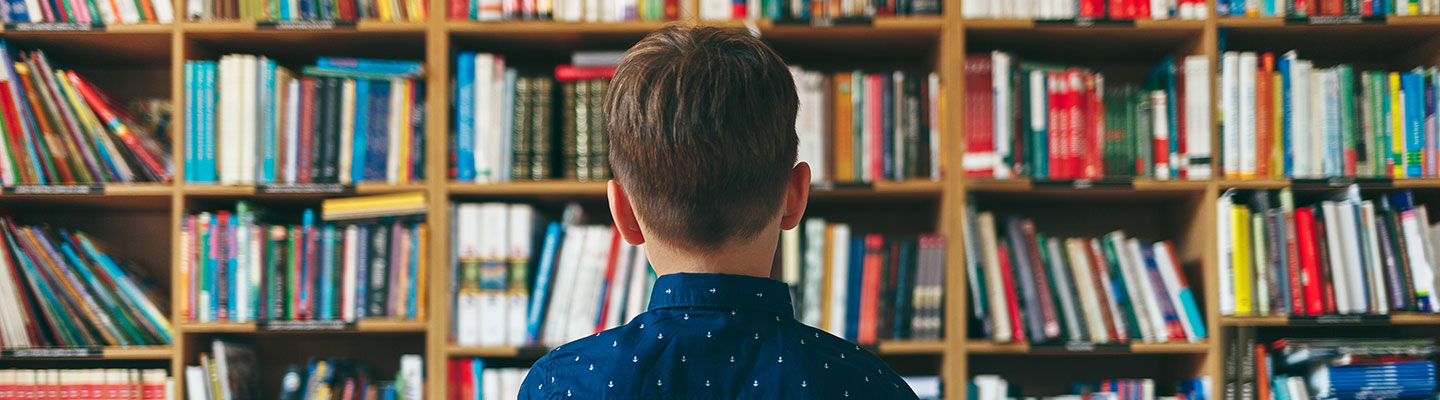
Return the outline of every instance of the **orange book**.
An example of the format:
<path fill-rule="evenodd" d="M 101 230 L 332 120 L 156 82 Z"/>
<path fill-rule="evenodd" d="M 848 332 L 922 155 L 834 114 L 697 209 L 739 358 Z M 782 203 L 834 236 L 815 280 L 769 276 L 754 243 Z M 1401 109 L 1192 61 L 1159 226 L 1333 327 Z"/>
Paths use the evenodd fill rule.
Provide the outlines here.
<path fill-rule="evenodd" d="M 144 15 L 144 22 L 159 22 L 154 9 L 150 1 L 146 0 L 134 0 L 140 6 L 139 8 Z"/>
<path fill-rule="evenodd" d="M 428 257 L 424 256 L 428 250 L 428 231 L 427 224 L 422 222 L 418 224 L 416 231 L 416 235 L 418 235 L 418 245 L 417 254 L 421 255 L 417 260 L 416 293 L 416 320 L 424 321 L 428 318 L 426 312 L 427 306 L 427 276 L 426 272 L 428 267 L 426 261 Z"/>
<path fill-rule="evenodd" d="M 1255 373 L 1257 393 L 1258 395 L 1257 399 L 1270 399 L 1270 378 L 1268 375 L 1267 367 L 1268 361 L 1264 344 L 1256 344 L 1254 349 L 1255 353 Z"/>
<path fill-rule="evenodd" d="M 834 169 L 832 176 L 835 182 L 852 182 L 857 180 L 854 171 L 852 104 L 850 100 L 852 95 L 852 72 L 841 72 L 835 74 L 833 78 L 834 88 L 833 94 L 834 104 L 833 115 L 834 121 L 832 125 Z"/>
<path fill-rule="evenodd" d="M 1260 67 L 1255 81 L 1256 89 L 1256 175 L 1263 177 L 1269 175 L 1271 149 L 1273 142 L 1273 98 L 1272 91 L 1274 90 L 1271 79 L 1263 79 L 1258 77 L 1270 77 L 1274 69 L 1275 62 L 1273 53 L 1264 53 L 1261 57 Z"/>
<path fill-rule="evenodd" d="M 881 252 L 884 245 L 884 238 L 878 234 L 870 234 L 865 237 L 865 250 L 863 262 L 859 317 L 856 341 L 860 344 L 872 344 L 876 343 L 880 284 L 882 270 L 884 261 Z"/>
<path fill-rule="evenodd" d="M 53 168 L 55 175 L 47 177 L 68 184 L 75 184 L 76 180 L 67 163 L 69 159 L 63 151 L 63 147 L 56 143 L 59 139 L 57 135 L 49 123 L 47 118 L 34 118 L 36 125 L 35 129 L 39 135 L 30 139 L 39 142 L 34 145 L 39 151 L 47 153 L 50 160 L 41 162 L 49 165 L 49 169 Z M 39 95 L 28 65 L 22 62 L 16 62 L 14 66 L 16 74 L 20 81 L 21 87 L 26 93 L 33 110 L 43 110 L 47 109 L 40 103 Z M 47 154 L 41 154 L 40 157 L 44 158 Z M 57 183 L 52 181 L 51 184 Z"/>

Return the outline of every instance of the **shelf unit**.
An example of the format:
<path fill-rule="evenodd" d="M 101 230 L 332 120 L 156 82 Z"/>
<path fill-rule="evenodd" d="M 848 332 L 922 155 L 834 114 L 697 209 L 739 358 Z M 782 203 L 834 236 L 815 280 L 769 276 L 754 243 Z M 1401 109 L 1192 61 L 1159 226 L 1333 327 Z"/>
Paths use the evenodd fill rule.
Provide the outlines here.
<path fill-rule="evenodd" d="M 977 373 L 1021 371 L 1027 363 L 1052 362 L 1089 369 L 1054 381 L 1105 373 L 1116 379 L 1154 365 L 1173 373 L 1171 379 L 1206 374 L 1219 382 L 1226 329 L 1255 326 L 1286 330 L 1304 325 L 1283 317 L 1220 317 L 1216 268 L 1213 200 L 1225 189 L 1320 189 L 1349 181 L 1295 182 L 1288 180 L 1135 181 L 1122 183 L 971 180 L 961 176 L 964 54 L 1000 48 L 1083 65 L 1111 60 L 1135 61 L 1134 54 L 1207 54 L 1215 71 L 1221 29 L 1229 30 L 1232 44 L 1239 38 L 1260 38 L 1265 46 L 1317 48 L 1328 38 L 1351 36 L 1384 41 L 1384 48 L 1338 55 L 1369 58 L 1386 51 L 1402 51 L 1400 62 L 1435 60 L 1436 44 L 1408 45 L 1394 39 L 1432 39 L 1440 35 L 1440 16 L 1392 17 L 1356 25 L 1307 25 L 1276 18 L 1218 18 L 1210 11 L 1209 18 L 1092 25 L 1023 20 L 966 20 L 959 14 L 961 0 L 947 0 L 943 17 L 877 17 L 871 25 L 814 26 L 732 21 L 702 21 L 698 23 L 754 30 L 791 62 L 852 67 L 892 58 L 934 67 L 944 83 L 942 153 L 950 170 L 943 181 L 878 182 L 870 186 L 816 187 L 811 201 L 832 213 L 867 214 L 873 205 L 932 205 L 922 210 L 938 232 L 949 236 L 945 341 L 885 341 L 869 349 L 885 359 L 943 376 L 948 399 L 965 399 L 967 379 Z M 1203 305 L 1211 339 L 1199 343 L 1143 344 L 1116 347 L 1000 344 L 967 337 L 968 298 L 960 224 L 969 197 L 999 200 L 1078 202 L 1086 204 L 1114 199 L 1179 204 L 1186 229 L 1171 228 Z M 429 266 L 443 266 L 449 258 L 447 208 L 452 201 L 494 199 L 603 203 L 606 186 L 597 182 L 521 182 L 487 185 L 445 181 L 452 56 L 454 49 L 534 50 L 552 56 L 595 47 L 622 48 L 665 23 L 637 22 L 606 24 L 448 21 L 444 1 L 431 0 L 429 21 L 397 23 L 362 21 L 354 26 L 321 31 L 275 30 L 235 21 L 110 26 L 95 32 L 0 32 L 15 47 L 44 49 L 59 63 L 92 77 L 103 87 L 126 96 L 168 97 L 183 110 L 183 62 L 238 51 L 275 55 L 285 61 L 304 63 L 319 55 L 407 57 L 427 64 L 427 182 L 407 185 L 358 185 L 354 194 L 424 191 L 429 197 L 432 238 Z M 432 269 L 427 321 L 364 320 L 341 332 L 263 331 L 254 324 L 189 323 L 173 317 L 177 340 L 173 346 L 103 349 L 99 355 L 81 360 L 168 361 L 176 378 L 214 336 L 244 336 L 262 343 L 262 356 L 283 351 L 291 363 L 307 354 L 342 354 L 393 362 L 394 355 L 413 352 L 426 355 L 428 398 L 447 398 L 445 361 L 453 357 L 491 357 L 524 363 L 543 355 L 547 348 L 461 347 L 449 343 L 448 274 Z M 106 185 L 100 193 L 88 195 L 0 195 L 0 209 L 24 219 L 58 219 L 112 238 L 144 237 L 136 247 L 119 252 L 149 267 L 164 288 L 177 277 L 179 220 L 199 203 L 218 204 L 238 200 L 317 202 L 327 194 L 271 195 L 252 188 L 172 184 Z M 1383 182 L 1358 182 L 1368 188 L 1407 188 L 1440 191 L 1440 179 L 1407 179 Z M 1440 328 L 1440 315 L 1401 314 L 1380 325 Z M 0 358 L 0 367 L 24 367 L 31 359 Z M 172 132 L 175 159 L 182 159 L 179 132 Z M 268 373 L 266 386 L 278 378 L 278 368 L 261 368 Z M 363 354 L 377 343 L 387 348 L 371 358 Z M 54 365 L 62 359 L 41 358 L 34 361 Z M 171 125 L 181 128 L 183 115 L 177 114 Z M 83 221 L 99 214 L 103 223 Z"/>

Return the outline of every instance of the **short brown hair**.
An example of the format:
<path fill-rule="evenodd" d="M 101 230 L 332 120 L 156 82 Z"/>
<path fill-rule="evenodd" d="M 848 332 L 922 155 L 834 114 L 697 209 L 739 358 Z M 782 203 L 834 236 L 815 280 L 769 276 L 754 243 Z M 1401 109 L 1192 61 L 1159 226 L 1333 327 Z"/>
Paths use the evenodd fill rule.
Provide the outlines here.
<path fill-rule="evenodd" d="M 606 128 L 610 137 L 610 159 L 614 174 L 629 195 L 635 210 L 663 240 L 694 249 L 713 249 L 734 238 L 762 232 L 779 211 L 790 173 L 796 161 L 798 140 L 795 130 L 798 102 L 793 79 L 781 57 L 759 39 L 737 30 L 703 27 L 668 26 L 650 34 L 626 52 L 605 97 Z"/>

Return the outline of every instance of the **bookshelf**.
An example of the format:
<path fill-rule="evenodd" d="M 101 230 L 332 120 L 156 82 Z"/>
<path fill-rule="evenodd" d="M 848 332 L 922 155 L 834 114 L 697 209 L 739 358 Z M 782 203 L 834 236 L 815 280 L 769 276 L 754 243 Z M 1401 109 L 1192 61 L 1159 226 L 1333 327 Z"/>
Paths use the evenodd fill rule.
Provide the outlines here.
<path fill-rule="evenodd" d="M 1227 30 L 1229 44 L 1244 44 L 1244 50 L 1299 50 L 1318 60 L 1341 59 L 1389 65 L 1436 59 L 1440 16 L 1391 17 L 1354 25 L 1313 25 L 1276 18 L 1216 18 L 1212 9 L 1203 20 L 1168 20 L 1086 26 L 1029 20 L 963 19 L 959 0 L 947 0 L 944 16 L 876 18 L 872 24 L 823 27 L 756 22 L 703 21 L 712 25 L 754 29 L 789 61 L 818 67 L 929 66 L 941 75 L 945 90 L 943 144 L 947 175 L 943 181 L 878 182 L 869 186 L 816 187 L 812 194 L 812 213 L 851 216 L 884 229 L 939 232 L 947 235 L 946 339 L 942 341 L 888 341 L 869 348 L 904 372 L 941 375 L 949 399 L 965 399 L 967 379 L 977 374 L 1000 373 L 1027 387 L 1061 390 L 1072 379 L 1155 377 L 1164 386 L 1195 375 L 1209 375 L 1219 383 L 1226 332 L 1241 327 L 1299 331 L 1316 326 L 1440 329 L 1440 315 L 1396 314 L 1385 320 L 1317 322 L 1277 317 L 1223 317 L 1219 316 L 1214 201 L 1225 188 L 1327 190 L 1331 184 L 1285 180 L 1129 181 L 1118 184 L 967 179 L 961 174 L 964 54 L 1001 49 L 1045 60 L 1090 65 L 1121 74 L 1166 55 L 1205 55 L 1216 72 L 1220 29 Z M 445 1 L 431 0 L 429 21 L 388 23 L 368 21 L 332 30 L 276 30 L 236 21 L 117 25 L 90 32 L 0 32 L 13 46 L 43 49 L 59 64 L 71 67 L 123 97 L 160 96 L 183 104 L 183 66 L 186 60 L 209 59 L 228 52 L 258 52 L 298 65 L 320 55 L 390 57 L 424 60 L 427 68 L 426 181 L 412 185 L 356 185 L 353 194 L 423 191 L 429 196 L 431 232 L 428 319 L 423 321 L 364 320 L 336 331 L 271 331 L 252 324 L 189 323 L 173 317 L 178 337 L 173 346 L 99 349 L 82 357 L 0 357 L 0 367 L 84 365 L 92 361 L 166 363 L 177 378 L 215 336 L 245 337 L 260 344 L 263 393 L 273 393 L 283 366 L 316 354 L 353 356 L 392 369 L 400 353 L 425 355 L 428 399 L 447 399 L 446 359 L 456 357 L 489 357 L 522 365 L 543 355 L 547 348 L 462 347 L 449 342 L 448 276 L 441 272 L 450 258 L 448 206 L 454 200 L 520 200 L 559 204 L 576 199 L 591 209 L 603 209 L 605 187 L 603 183 L 548 181 L 479 185 L 445 180 L 450 116 L 449 84 L 454 50 L 500 51 L 549 61 L 579 49 L 622 48 L 665 23 L 474 22 L 446 20 Z M 983 207 L 1021 211 L 1054 229 L 1082 231 L 1097 219 L 1123 220 L 1127 231 L 1164 232 L 1175 244 L 1206 316 L 1211 339 L 1204 342 L 1083 347 L 1003 344 L 968 338 L 968 299 L 960 225 L 968 200 L 973 198 Z M 187 212 L 240 200 L 311 205 L 333 194 L 268 194 L 252 186 L 188 185 L 178 181 L 170 184 L 105 185 L 98 193 L 82 195 L 32 195 L 0 193 L 0 209 L 27 222 L 79 228 L 113 244 L 116 255 L 148 267 L 163 288 L 178 277 L 179 221 Z M 1430 197 L 1440 193 L 1440 178 L 1359 182 L 1364 189 L 1412 188 Z M 184 147 L 177 128 L 172 153 L 179 160 Z M 1056 376 L 1033 374 L 1035 364 L 1056 372 Z M 1220 149 L 1212 122 L 1212 149 Z M 172 127 L 184 126 L 177 112 Z M 1075 209 L 1093 214 L 1077 218 Z"/>

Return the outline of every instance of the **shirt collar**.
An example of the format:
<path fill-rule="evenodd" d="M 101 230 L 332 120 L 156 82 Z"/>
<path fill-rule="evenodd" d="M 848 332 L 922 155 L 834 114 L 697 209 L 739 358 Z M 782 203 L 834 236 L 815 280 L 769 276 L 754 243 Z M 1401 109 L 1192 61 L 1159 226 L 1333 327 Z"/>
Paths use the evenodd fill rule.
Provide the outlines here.
<path fill-rule="evenodd" d="M 649 305 L 650 310 L 678 307 L 703 307 L 764 312 L 792 317 L 794 312 L 788 287 L 785 283 L 772 279 L 740 275 L 724 274 L 674 273 L 658 277 L 654 284 Z"/>

